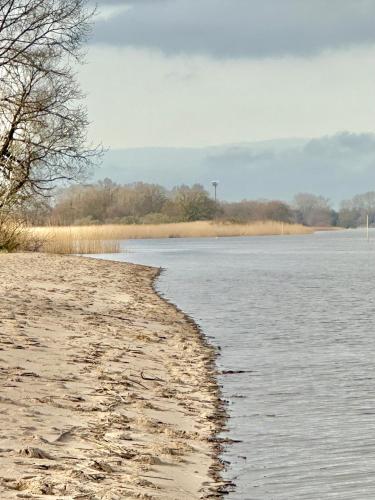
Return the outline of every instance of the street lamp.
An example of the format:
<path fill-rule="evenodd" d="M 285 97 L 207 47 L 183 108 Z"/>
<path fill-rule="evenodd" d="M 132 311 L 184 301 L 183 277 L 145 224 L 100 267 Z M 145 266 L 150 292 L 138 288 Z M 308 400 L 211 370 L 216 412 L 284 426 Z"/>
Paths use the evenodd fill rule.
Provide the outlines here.
<path fill-rule="evenodd" d="M 214 197 L 216 203 L 217 200 L 217 189 L 219 182 L 217 181 L 212 181 L 212 185 L 214 188 Z"/>

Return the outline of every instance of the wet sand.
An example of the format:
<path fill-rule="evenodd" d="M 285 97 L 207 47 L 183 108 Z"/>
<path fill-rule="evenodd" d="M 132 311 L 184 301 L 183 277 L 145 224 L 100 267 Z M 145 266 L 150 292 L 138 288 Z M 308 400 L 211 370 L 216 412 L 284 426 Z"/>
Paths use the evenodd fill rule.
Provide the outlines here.
<path fill-rule="evenodd" d="M 182 313 L 159 297 L 152 288 L 158 269 L 127 264 L 74 257 L 37 254 L 5 254 L 0 256 L 0 493 L 0 499 L 16 498 L 129 499 L 178 499 L 221 498 L 220 466 L 215 436 L 223 421 L 214 366 L 215 353 L 205 342 L 195 325 Z"/>

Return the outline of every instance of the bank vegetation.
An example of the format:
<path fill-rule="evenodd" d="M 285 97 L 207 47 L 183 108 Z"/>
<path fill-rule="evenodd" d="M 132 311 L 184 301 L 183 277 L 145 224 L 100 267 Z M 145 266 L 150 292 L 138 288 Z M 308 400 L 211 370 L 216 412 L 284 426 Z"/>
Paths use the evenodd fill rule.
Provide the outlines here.
<path fill-rule="evenodd" d="M 207 190 L 201 184 L 176 186 L 171 189 L 155 184 L 140 182 L 123 185 L 117 184 L 108 179 L 92 184 L 77 184 L 58 191 L 48 200 L 34 200 L 24 207 L 23 215 L 30 225 L 73 226 L 108 224 L 162 224 L 211 220 L 241 224 L 262 221 L 277 221 L 292 224 L 302 224 L 308 226 L 329 226 L 335 224 L 335 215 L 327 200 L 322 197 L 305 193 L 297 195 L 291 203 L 278 200 L 243 200 L 235 202 L 215 201 Z"/>
<path fill-rule="evenodd" d="M 233 224 L 205 221 L 162 224 L 119 225 L 63 226 L 28 228 L 29 241 L 40 242 L 39 250 L 44 252 L 66 254 L 83 254 L 116 253 L 126 248 L 126 241 L 122 244 L 123 240 L 134 239 L 188 238 L 211 237 L 226 237 L 249 236 L 308 234 L 314 230 L 302 225 L 270 221 L 266 221 L 249 224 Z"/>

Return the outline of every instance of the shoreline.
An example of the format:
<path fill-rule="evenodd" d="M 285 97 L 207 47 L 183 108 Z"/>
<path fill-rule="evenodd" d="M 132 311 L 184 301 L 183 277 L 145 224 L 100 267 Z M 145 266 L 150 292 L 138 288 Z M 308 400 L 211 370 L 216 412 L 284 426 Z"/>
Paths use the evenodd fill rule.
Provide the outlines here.
<path fill-rule="evenodd" d="M 158 279 L 161 274 L 166 271 L 164 268 L 153 268 L 158 270 L 152 281 L 152 287 L 156 295 L 163 301 L 180 313 L 196 333 L 201 343 L 202 347 L 210 352 L 210 357 L 207 366 L 207 372 L 212 383 L 215 387 L 215 395 L 213 419 L 215 427 L 209 440 L 212 444 L 213 452 L 213 462 L 209 471 L 210 475 L 215 482 L 215 486 L 210 495 L 203 498 L 217 498 L 222 499 L 223 495 L 227 494 L 229 490 L 235 487 L 235 482 L 222 480 L 222 472 L 226 466 L 221 458 L 225 445 L 229 445 L 233 442 L 231 439 L 219 438 L 218 435 L 226 430 L 226 424 L 229 418 L 227 410 L 227 401 L 223 399 L 220 386 L 218 382 L 218 377 L 219 373 L 216 364 L 216 360 L 220 354 L 218 350 L 209 342 L 201 327 L 197 324 L 193 318 L 164 296 L 157 290 L 156 285 Z"/>
<path fill-rule="evenodd" d="M 220 455 L 224 441 L 216 436 L 224 427 L 227 416 L 217 380 L 216 351 L 193 320 L 156 292 L 156 280 L 162 269 L 82 257 L 39 254 L 2 254 L 1 287 L 2 299 L 0 309 L 0 385 L 1 389 L 0 498 L 47 498 L 60 497 L 116 499 L 126 498 L 165 499 L 221 498 L 228 484 L 220 476 L 223 466 Z"/>

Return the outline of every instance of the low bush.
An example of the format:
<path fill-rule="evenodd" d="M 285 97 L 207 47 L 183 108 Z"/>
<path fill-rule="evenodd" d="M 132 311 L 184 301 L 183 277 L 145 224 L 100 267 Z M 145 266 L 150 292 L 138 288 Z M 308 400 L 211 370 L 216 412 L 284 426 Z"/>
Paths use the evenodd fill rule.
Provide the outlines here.
<path fill-rule="evenodd" d="M 0 216 L 0 252 L 30 251 L 37 251 L 43 246 L 43 239 L 29 232 L 21 220 L 10 216 Z"/>

